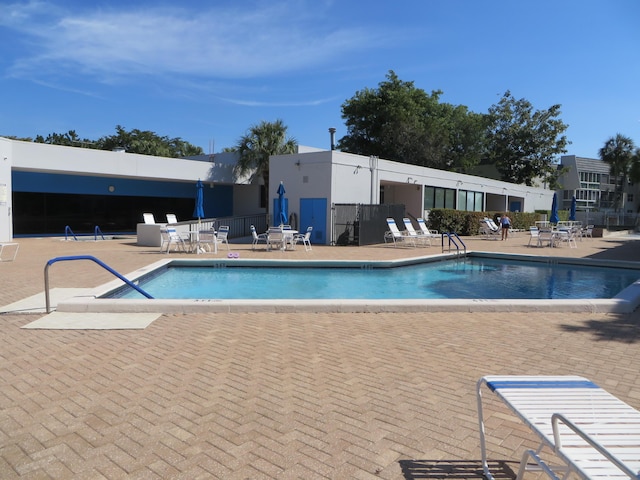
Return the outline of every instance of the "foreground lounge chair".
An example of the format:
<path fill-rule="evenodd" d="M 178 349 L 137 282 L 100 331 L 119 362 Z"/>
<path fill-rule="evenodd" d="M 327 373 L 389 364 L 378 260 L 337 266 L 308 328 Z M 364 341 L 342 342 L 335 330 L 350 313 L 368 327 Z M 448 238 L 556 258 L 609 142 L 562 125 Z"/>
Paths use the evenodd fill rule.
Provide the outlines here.
<path fill-rule="evenodd" d="M 517 478 L 521 479 L 525 471 L 532 468 L 531 462 L 553 479 L 570 477 L 573 472 L 585 479 L 638 479 L 640 470 L 640 412 L 585 378 L 574 376 L 485 376 L 477 382 L 477 396 L 481 451 L 484 474 L 490 480 L 494 478 L 489 470 L 487 458 L 485 428 L 483 415 L 482 390 L 485 385 L 500 398 L 540 439 L 540 446 L 535 450 L 526 450 L 523 454 Z M 559 466 L 550 464 L 550 460 L 564 463 Z"/>
<path fill-rule="evenodd" d="M 392 240 L 395 247 L 399 243 L 407 243 L 415 247 L 416 245 L 415 240 L 411 237 L 402 233 L 398 228 L 393 218 L 388 218 L 386 219 L 389 230 L 384 234 L 384 239 L 385 243 Z"/>
<path fill-rule="evenodd" d="M 431 246 L 430 236 L 426 236 L 421 233 L 416 232 L 410 219 L 408 218 L 403 218 L 403 222 L 405 226 L 405 230 L 408 236 L 414 239 L 417 245 L 418 244 Z"/>

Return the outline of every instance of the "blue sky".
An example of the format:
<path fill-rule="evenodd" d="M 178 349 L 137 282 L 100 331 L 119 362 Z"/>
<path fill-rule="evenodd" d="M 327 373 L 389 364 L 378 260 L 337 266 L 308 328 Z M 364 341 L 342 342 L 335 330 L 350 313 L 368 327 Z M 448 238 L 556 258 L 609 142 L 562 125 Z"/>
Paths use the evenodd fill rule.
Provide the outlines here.
<path fill-rule="evenodd" d="M 569 154 L 595 158 L 607 138 L 622 132 L 640 145 L 640 3 L 636 0 L 342 0 L 265 0 L 101 1 L 69 0 L 0 2 L 0 135 L 26 137 L 75 130 L 81 138 L 95 139 L 115 133 L 115 126 L 152 131 L 162 136 L 179 137 L 202 148 L 207 153 L 234 145 L 247 128 L 263 120 L 283 119 L 290 134 L 302 145 L 329 148 L 328 127 L 336 127 L 338 139 L 346 134 L 340 106 L 362 88 L 376 88 L 389 71 L 427 91 L 442 90 L 441 102 L 467 105 L 473 112 L 484 113 L 509 89 L 514 97 L 528 99 L 536 110 L 562 104 L 562 120 L 568 124 Z"/>

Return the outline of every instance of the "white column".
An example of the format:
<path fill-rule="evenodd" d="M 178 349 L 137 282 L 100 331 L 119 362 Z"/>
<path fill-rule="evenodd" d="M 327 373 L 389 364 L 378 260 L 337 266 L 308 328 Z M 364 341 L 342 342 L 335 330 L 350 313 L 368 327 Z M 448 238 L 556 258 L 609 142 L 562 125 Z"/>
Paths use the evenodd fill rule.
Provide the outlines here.
<path fill-rule="evenodd" d="M 0 139 L 0 241 L 5 243 L 12 242 L 13 238 L 13 234 L 12 193 L 11 170 L 12 161 L 11 157 L 12 149 L 10 140 Z"/>

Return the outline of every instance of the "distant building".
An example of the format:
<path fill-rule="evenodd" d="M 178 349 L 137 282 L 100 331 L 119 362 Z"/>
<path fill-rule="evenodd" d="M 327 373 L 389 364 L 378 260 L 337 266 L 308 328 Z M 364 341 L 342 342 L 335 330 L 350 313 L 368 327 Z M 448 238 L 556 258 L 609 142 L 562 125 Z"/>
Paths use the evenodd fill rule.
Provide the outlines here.
<path fill-rule="evenodd" d="M 561 208 L 566 209 L 570 208 L 572 196 L 576 196 L 577 211 L 600 212 L 613 212 L 616 187 L 623 181 L 622 177 L 615 178 L 610 175 L 609 165 L 602 160 L 580 157 L 573 155 L 566 155 L 561 157 L 560 167 L 568 169 L 559 179 L 562 186 L 560 193 Z M 637 187 L 627 181 L 622 190 L 623 192 L 619 209 L 622 214 L 636 214 L 638 209 Z"/>

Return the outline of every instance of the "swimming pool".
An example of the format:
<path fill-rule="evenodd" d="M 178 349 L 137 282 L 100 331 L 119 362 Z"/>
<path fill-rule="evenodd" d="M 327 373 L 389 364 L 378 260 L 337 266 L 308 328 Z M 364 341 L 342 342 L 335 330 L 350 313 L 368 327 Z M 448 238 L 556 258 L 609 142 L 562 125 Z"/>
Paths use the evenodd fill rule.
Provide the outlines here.
<path fill-rule="evenodd" d="M 640 278 L 640 270 L 605 267 L 592 268 L 581 265 L 540 263 L 509 259 L 472 257 L 419 263 L 392 268 L 333 267 L 329 268 L 287 267 L 244 267 L 238 263 L 216 268 L 200 266 L 169 266 L 139 280 L 138 285 L 155 298 L 174 299 L 418 299 L 569 299 L 612 298 Z M 140 293 L 131 288 L 125 287 L 109 296 L 113 298 L 143 298 Z"/>
<path fill-rule="evenodd" d="M 416 298 L 412 295 L 408 298 L 339 298 L 324 299 L 310 298 L 195 298 L 186 299 L 168 298 L 163 299 L 113 298 L 122 292 L 122 281 L 115 280 L 96 289 L 90 297 L 75 298 L 58 304 L 57 311 L 89 312 L 160 312 L 164 313 L 215 312 L 296 312 L 300 311 L 319 312 L 432 312 L 517 311 L 524 312 L 537 311 L 560 312 L 601 312 L 624 313 L 632 311 L 640 305 L 640 282 L 635 281 L 611 298 L 577 298 L 572 294 L 557 298 L 490 298 Z M 456 254 L 444 254 L 390 261 L 369 262 L 228 259 L 168 259 L 160 261 L 127 275 L 130 280 L 145 283 L 146 279 L 168 268 L 187 266 L 194 268 L 206 267 L 212 270 L 232 270 L 237 267 L 297 267 L 302 271 L 315 267 L 343 268 L 347 267 L 368 272 L 380 268 L 407 267 L 424 263 L 451 260 L 464 266 Z M 640 279 L 640 265 L 632 265 L 628 262 L 603 261 L 575 258 L 551 258 L 527 255 L 496 254 L 484 252 L 468 252 L 468 258 L 489 258 L 499 261 L 515 260 L 541 265 L 546 269 L 551 265 L 561 265 L 610 268 L 608 275 L 624 270 Z M 538 279 L 535 286 L 539 290 L 554 290 L 556 286 Z M 447 283 L 443 281 L 441 288 L 458 283 L 465 284 L 455 272 Z M 245 281 L 236 284 L 235 290 L 243 290 L 251 283 L 265 284 L 264 279 L 258 282 Z M 574 291 L 581 289 L 572 272 Z M 493 291 L 501 293 L 501 287 L 494 285 Z M 358 284 L 360 291 L 367 289 Z"/>

